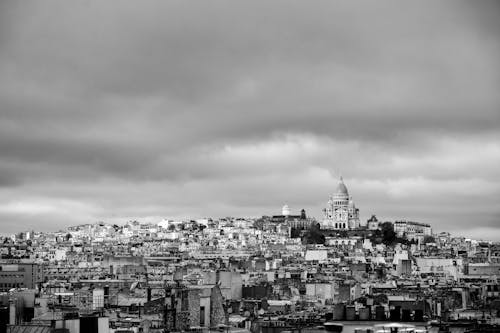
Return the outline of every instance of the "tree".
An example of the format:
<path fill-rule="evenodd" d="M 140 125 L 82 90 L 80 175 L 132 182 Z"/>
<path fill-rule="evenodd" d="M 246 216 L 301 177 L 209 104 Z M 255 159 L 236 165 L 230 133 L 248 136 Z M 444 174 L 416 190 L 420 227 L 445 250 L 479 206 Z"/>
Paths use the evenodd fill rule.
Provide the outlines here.
<path fill-rule="evenodd" d="M 294 238 L 299 238 L 301 233 L 301 230 L 297 228 L 291 228 L 291 236 L 289 237 Z"/>
<path fill-rule="evenodd" d="M 306 244 L 324 244 L 325 242 L 325 237 L 321 232 L 318 224 L 312 224 L 308 230 L 307 231 L 303 239 L 303 242 L 304 240 Z"/>
<path fill-rule="evenodd" d="M 254 227 L 259 230 L 263 230 L 264 224 L 264 219 L 260 218 L 254 221 Z"/>
<path fill-rule="evenodd" d="M 392 245 L 396 240 L 396 233 L 394 232 L 394 228 L 392 223 L 388 222 L 385 222 L 381 224 L 381 228 L 382 243 L 385 245 Z"/>
<path fill-rule="evenodd" d="M 431 243 L 435 243 L 435 239 L 434 237 L 430 235 L 426 235 L 425 237 L 424 235 L 423 243 L 426 244 Z"/>

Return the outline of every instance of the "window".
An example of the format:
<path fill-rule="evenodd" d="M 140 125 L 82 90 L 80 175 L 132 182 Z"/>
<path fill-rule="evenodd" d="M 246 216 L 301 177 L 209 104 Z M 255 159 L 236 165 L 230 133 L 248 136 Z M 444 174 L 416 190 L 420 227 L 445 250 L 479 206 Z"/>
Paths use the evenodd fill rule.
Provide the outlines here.
<path fill-rule="evenodd" d="M 202 306 L 200 308 L 200 326 L 205 326 L 205 308 L 206 307 Z"/>

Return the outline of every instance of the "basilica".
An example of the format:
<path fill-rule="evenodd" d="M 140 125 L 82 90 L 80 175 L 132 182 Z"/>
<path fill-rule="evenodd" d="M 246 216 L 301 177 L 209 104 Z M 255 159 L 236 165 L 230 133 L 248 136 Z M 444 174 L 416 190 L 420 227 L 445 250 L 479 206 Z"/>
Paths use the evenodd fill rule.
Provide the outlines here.
<path fill-rule="evenodd" d="M 335 193 L 330 197 L 326 208 L 323 209 L 324 217 L 323 221 L 319 224 L 321 229 L 332 230 L 350 230 L 359 228 L 360 224 L 359 215 L 359 209 L 355 207 L 354 203 L 348 192 L 347 188 L 344 183 L 341 176 L 335 192 Z"/>

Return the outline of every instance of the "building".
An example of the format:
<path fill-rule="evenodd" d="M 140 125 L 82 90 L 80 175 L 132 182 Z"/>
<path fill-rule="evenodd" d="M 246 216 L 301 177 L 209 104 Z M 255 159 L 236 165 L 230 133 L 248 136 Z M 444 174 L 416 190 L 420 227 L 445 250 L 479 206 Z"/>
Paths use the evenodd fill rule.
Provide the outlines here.
<path fill-rule="evenodd" d="M 193 328 L 207 327 L 217 327 L 226 323 L 226 314 L 224 308 L 224 299 L 218 284 L 215 285 L 179 286 L 167 290 L 166 326 L 170 330 L 185 330 Z"/>
<path fill-rule="evenodd" d="M 469 263 L 466 267 L 467 273 L 468 275 L 481 276 L 496 276 L 500 275 L 500 264 L 494 263 Z"/>
<path fill-rule="evenodd" d="M 428 224 L 423 223 L 408 221 L 395 221 L 394 224 L 394 230 L 398 237 L 404 237 L 408 239 L 408 240 L 423 241 L 424 237 L 432 235 L 432 227 Z"/>
<path fill-rule="evenodd" d="M 328 254 L 327 250 L 307 250 L 305 254 L 305 261 L 311 261 L 322 262 L 326 262 L 328 259 Z"/>
<path fill-rule="evenodd" d="M 372 215 L 370 219 L 367 220 L 367 226 L 368 230 L 377 230 L 379 227 L 380 223 L 376 217 L 375 215 Z"/>
<path fill-rule="evenodd" d="M 7 291 L 13 288 L 24 288 L 33 289 L 37 288 L 39 282 L 43 282 L 43 270 L 41 266 L 37 264 L 33 263 L 23 263 L 9 264 L 5 263 L 0 265 L 0 291 Z"/>
<path fill-rule="evenodd" d="M 451 276 L 456 281 L 464 272 L 464 264 L 462 259 L 456 258 L 429 258 L 419 257 L 415 259 L 419 274 L 431 274 L 436 275 Z"/>
<path fill-rule="evenodd" d="M 320 224 L 321 229 L 332 230 L 350 230 L 359 228 L 360 224 L 359 219 L 359 209 L 355 207 L 352 197 L 349 197 L 348 190 L 341 176 L 335 192 L 329 199 L 327 206 L 323 211 L 324 215 L 324 219 Z"/>
<path fill-rule="evenodd" d="M 292 215 L 291 210 L 289 206 L 285 204 L 282 209 L 282 215 L 273 215 L 270 220 L 271 223 L 283 224 L 287 224 L 291 228 L 300 230 L 309 228 L 313 221 L 313 219 L 307 218 L 305 209 L 301 209 L 300 215 Z"/>
<path fill-rule="evenodd" d="M 285 204 L 282 209 L 282 214 L 283 216 L 287 216 L 291 215 L 291 211 L 288 205 L 286 204 Z"/>

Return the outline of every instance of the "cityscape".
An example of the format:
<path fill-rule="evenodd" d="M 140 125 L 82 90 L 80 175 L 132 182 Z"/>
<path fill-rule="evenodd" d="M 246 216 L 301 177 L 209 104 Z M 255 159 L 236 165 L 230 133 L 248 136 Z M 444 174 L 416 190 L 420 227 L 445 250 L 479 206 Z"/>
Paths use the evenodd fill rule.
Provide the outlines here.
<path fill-rule="evenodd" d="M 102 222 L 73 226 L 57 232 L 27 231 L 5 237 L 1 243 L 0 286 L 2 306 L 1 330 L 10 332 L 15 327 L 51 327 L 77 332 L 162 332 L 218 330 L 236 332 L 280 333 L 285 331 L 322 332 L 356 328 L 356 332 L 371 332 L 369 327 L 403 323 L 429 332 L 442 332 L 444 328 L 496 330 L 500 311 L 500 243 L 457 237 L 448 232 L 434 232 L 430 224 L 405 220 L 383 221 L 373 215 L 366 221 L 360 221 L 359 213 L 341 176 L 330 196 L 320 219 L 309 217 L 304 209 L 297 213 L 285 204 L 279 214 L 250 219 L 231 217 L 177 221 L 165 219 L 154 223 L 131 221 L 121 225 Z"/>
<path fill-rule="evenodd" d="M 0 0 L 0 333 L 500 333 L 500 2 L 496 0 L 379 0 L 128 0 L 38 1 Z"/>

